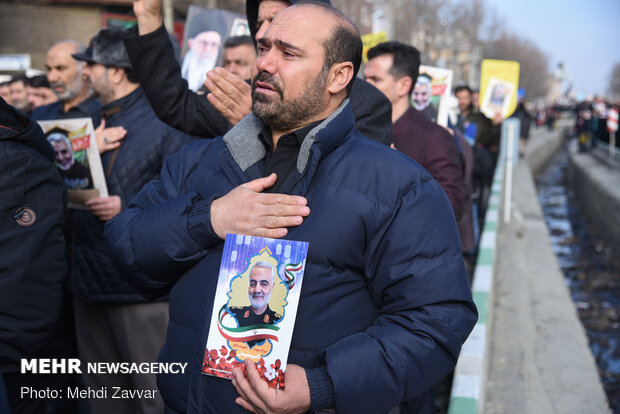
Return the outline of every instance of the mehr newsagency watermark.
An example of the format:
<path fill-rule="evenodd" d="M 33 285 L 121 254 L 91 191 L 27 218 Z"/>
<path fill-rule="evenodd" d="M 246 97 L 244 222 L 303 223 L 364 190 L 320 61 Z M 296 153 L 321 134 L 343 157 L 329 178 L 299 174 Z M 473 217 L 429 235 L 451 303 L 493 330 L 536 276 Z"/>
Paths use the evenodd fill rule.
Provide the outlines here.
<path fill-rule="evenodd" d="M 71 358 L 67 359 L 45 358 L 37 359 L 22 359 L 20 373 L 25 374 L 80 374 L 84 373 L 91 374 L 184 374 L 189 363 L 173 362 L 164 363 L 154 362 L 131 363 L 127 362 L 90 362 L 83 365 L 79 359 Z M 157 398 L 158 389 L 128 389 L 117 386 L 93 388 L 68 387 L 62 390 L 49 388 L 39 389 L 23 386 L 20 390 L 21 398 L 71 399 L 86 398 L 92 399 L 109 398 L 114 399 Z"/>

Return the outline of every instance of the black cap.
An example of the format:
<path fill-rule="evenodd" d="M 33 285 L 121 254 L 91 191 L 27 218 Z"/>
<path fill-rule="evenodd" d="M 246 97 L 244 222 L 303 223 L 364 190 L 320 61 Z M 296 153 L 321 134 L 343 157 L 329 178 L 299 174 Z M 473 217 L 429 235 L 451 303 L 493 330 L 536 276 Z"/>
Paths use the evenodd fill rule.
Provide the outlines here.
<path fill-rule="evenodd" d="M 77 60 L 101 64 L 108 67 L 117 67 L 130 69 L 131 65 L 127 51 L 121 37 L 124 30 L 118 27 L 113 26 L 108 28 L 104 28 L 99 31 L 96 36 L 92 38 L 86 51 L 82 53 L 71 54 Z"/>

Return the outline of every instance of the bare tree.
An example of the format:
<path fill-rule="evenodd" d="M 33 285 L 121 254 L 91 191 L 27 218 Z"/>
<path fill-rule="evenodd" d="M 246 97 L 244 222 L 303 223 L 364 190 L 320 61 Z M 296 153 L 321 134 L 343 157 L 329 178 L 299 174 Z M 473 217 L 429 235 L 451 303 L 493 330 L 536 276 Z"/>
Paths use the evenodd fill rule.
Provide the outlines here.
<path fill-rule="evenodd" d="M 613 67 L 610 77 L 608 89 L 608 93 L 615 98 L 620 98 L 620 62 L 616 62 Z"/>
<path fill-rule="evenodd" d="M 482 0 L 475 0 L 471 1 L 462 1 L 454 5 L 451 9 L 452 16 L 450 30 L 461 33 L 464 40 L 472 44 L 478 45 L 481 41 L 481 31 L 484 26 L 488 8 Z"/>
<path fill-rule="evenodd" d="M 454 70 L 454 82 L 467 82 L 474 88 L 478 87 L 480 76 L 480 66 L 482 58 L 490 58 L 520 61 L 521 67 L 520 85 L 526 88 L 529 99 L 546 96 L 548 85 L 548 57 L 532 42 L 505 31 L 506 23 L 498 14 L 496 9 L 487 5 L 483 0 L 332 0 L 333 5 L 341 10 L 357 24 L 362 34 L 369 33 L 372 29 L 372 13 L 379 8 L 384 9 L 391 22 L 391 40 L 397 40 L 414 46 L 420 50 L 423 64 L 448 68 Z"/>
<path fill-rule="evenodd" d="M 432 43 L 432 39 L 442 33 L 446 24 L 442 13 L 448 4 L 448 0 L 395 0 L 390 3 L 394 6 L 394 39 L 407 43 L 411 42 L 413 33 L 417 32 L 424 34 L 421 38 L 423 44 L 415 45 L 423 51 Z"/>
<path fill-rule="evenodd" d="M 374 2 L 371 0 L 333 0 L 332 5 L 341 11 L 353 21 L 359 29 L 362 34 L 370 33 L 372 26 L 371 16 L 374 10 Z"/>

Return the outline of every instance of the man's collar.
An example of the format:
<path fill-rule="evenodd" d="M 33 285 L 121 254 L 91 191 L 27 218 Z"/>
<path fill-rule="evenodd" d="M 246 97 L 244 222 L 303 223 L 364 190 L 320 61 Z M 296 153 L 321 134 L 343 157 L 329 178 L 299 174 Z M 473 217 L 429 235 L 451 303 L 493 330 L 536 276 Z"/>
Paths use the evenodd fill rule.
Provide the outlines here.
<path fill-rule="evenodd" d="M 223 139 L 233 158 L 243 172 L 261 159 L 265 157 L 266 151 L 265 147 L 257 136 L 265 125 L 256 117 L 251 113 L 245 117 L 224 135 Z M 335 118 L 341 114 L 343 110 L 350 103 L 347 97 L 333 113 L 318 125 L 313 128 L 308 134 L 302 145 L 297 162 L 297 167 L 298 171 L 303 171 L 308 161 L 310 148 L 316 140 L 319 132 L 328 125 Z M 330 146 L 336 144 L 332 143 L 326 143 L 326 149 L 330 150 Z"/>
<path fill-rule="evenodd" d="M 320 124 L 324 120 L 319 120 L 313 122 L 294 131 L 288 133 L 280 137 L 280 139 L 291 136 L 295 138 L 299 148 L 308 134 L 312 129 Z M 270 127 L 264 125 L 261 131 L 258 136 L 261 141 L 265 146 L 266 150 L 273 150 L 273 140 L 272 133 Z"/>
<path fill-rule="evenodd" d="M 82 112 L 87 113 L 91 113 L 94 106 L 98 104 L 97 100 L 92 94 L 85 99 L 73 106 L 69 107 L 67 111 L 64 110 L 66 104 L 61 100 L 57 101 L 63 114 L 67 114 L 70 110 L 76 109 Z"/>
<path fill-rule="evenodd" d="M 104 105 L 101 110 L 103 119 L 107 119 L 111 116 L 121 111 L 125 108 L 128 108 L 134 105 L 136 105 L 142 93 L 140 88 L 136 89 L 127 95 L 121 98 Z"/>

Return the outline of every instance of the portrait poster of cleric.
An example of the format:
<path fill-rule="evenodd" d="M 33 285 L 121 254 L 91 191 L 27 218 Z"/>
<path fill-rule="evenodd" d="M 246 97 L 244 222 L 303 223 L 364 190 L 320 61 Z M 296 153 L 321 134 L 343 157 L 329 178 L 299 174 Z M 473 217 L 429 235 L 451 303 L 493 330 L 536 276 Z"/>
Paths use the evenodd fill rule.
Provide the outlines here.
<path fill-rule="evenodd" d="M 206 73 L 215 67 L 221 59 L 222 45 L 228 36 L 250 35 L 246 17 L 241 14 L 219 9 L 207 9 L 190 4 L 186 21 L 183 42 L 182 77 L 187 80 L 189 89 L 196 91 L 200 89 L 206 78 Z"/>
<path fill-rule="evenodd" d="M 427 119 L 445 127 L 447 126 L 449 110 L 449 100 L 452 87 L 453 71 L 448 69 L 423 65 L 419 66 L 419 74 L 411 94 L 411 101 L 414 108 L 423 114 Z"/>
<path fill-rule="evenodd" d="M 107 197 L 108 193 L 101 161 L 98 150 L 91 118 L 75 118 L 73 119 L 66 119 L 38 121 L 48 141 L 52 146 L 56 153 L 55 163 L 59 170 L 67 188 L 69 205 L 70 208 L 84 209 L 84 201 L 94 197 Z"/>
<path fill-rule="evenodd" d="M 299 300 L 308 247 L 308 243 L 296 241 L 228 234 L 226 237 L 202 370 L 203 374 L 232 379 L 232 368 L 243 367 L 243 361 L 249 359 L 257 363 L 259 373 L 272 388 L 283 389 L 287 361 Z"/>

